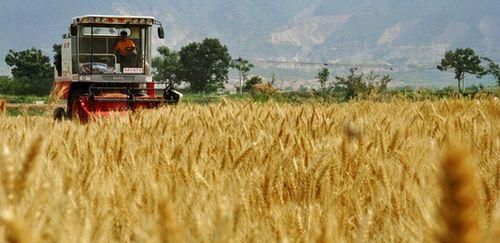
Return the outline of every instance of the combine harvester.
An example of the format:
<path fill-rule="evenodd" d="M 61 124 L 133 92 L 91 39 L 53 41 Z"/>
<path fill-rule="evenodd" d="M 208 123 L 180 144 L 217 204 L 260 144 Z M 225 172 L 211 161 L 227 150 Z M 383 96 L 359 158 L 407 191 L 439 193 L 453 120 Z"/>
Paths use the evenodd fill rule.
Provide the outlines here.
<path fill-rule="evenodd" d="M 158 25 L 157 34 L 160 39 L 164 39 L 164 30 L 160 23 L 152 17 L 142 16 L 119 16 L 88 15 L 73 18 L 68 33 L 63 35 L 63 41 L 60 54 L 56 57 L 55 73 L 55 81 L 51 93 L 52 98 L 67 100 L 66 109 L 59 107 L 54 110 L 54 119 L 59 120 L 77 118 L 82 122 L 86 122 L 95 117 L 104 116 L 112 112 L 117 112 L 141 109 L 157 108 L 163 104 L 177 104 L 182 96 L 182 94 L 174 90 L 172 85 L 153 82 L 151 71 L 152 30 L 154 25 Z"/>

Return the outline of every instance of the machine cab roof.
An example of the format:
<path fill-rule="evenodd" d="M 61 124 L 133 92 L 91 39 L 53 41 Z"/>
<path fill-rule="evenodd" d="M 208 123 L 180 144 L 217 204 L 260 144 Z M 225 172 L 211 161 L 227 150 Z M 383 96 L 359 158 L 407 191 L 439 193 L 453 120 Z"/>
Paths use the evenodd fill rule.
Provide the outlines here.
<path fill-rule="evenodd" d="M 105 15 L 85 15 L 72 18 L 73 24 L 77 25 L 82 24 L 114 24 L 118 25 L 122 24 L 135 25 L 149 25 L 158 24 L 154 17 L 148 16 L 127 16 Z"/>

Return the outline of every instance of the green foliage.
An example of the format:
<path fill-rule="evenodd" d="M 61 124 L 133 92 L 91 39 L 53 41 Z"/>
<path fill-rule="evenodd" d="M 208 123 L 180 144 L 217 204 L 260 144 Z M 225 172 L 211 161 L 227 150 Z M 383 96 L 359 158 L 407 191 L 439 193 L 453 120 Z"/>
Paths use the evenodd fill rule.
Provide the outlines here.
<path fill-rule="evenodd" d="M 358 97 L 362 98 L 367 95 L 378 94 L 387 89 L 387 84 L 393 79 L 388 75 L 381 76 L 372 72 L 367 74 L 361 73 L 356 73 L 358 68 L 350 68 L 350 74 L 345 77 L 335 76 L 336 81 L 334 85 L 336 90 L 344 91 L 344 99 L 349 100 Z"/>
<path fill-rule="evenodd" d="M 330 76 L 330 71 L 327 66 L 325 66 L 319 70 L 317 75 L 316 77 L 320 83 L 321 89 L 324 90 L 325 90 L 326 86 L 326 84 Z"/>
<path fill-rule="evenodd" d="M 160 55 L 160 56 L 153 58 L 152 63 L 153 73 L 153 77 L 155 81 L 156 81 L 174 84 L 180 84 L 180 80 L 177 78 L 181 69 L 180 57 L 178 52 L 171 50 L 165 46 L 161 46 L 157 49 Z"/>
<path fill-rule="evenodd" d="M 1 95 L 0 93 L 0 99 L 6 99 L 7 103 L 12 104 L 32 104 L 36 101 L 43 101 L 46 103 L 48 102 L 49 96 L 45 96 L 25 95 L 6 95 L 2 93 Z"/>
<path fill-rule="evenodd" d="M 8 109 L 7 110 L 7 115 L 10 116 L 43 116 L 51 113 L 52 111 L 53 110 L 47 111 L 47 109 L 46 108 L 34 106 L 29 106 L 31 107 L 16 107 Z"/>
<path fill-rule="evenodd" d="M 486 57 L 482 57 L 482 59 L 486 61 L 488 63 L 487 66 L 486 72 L 489 74 L 493 75 L 497 80 L 497 86 L 500 86 L 500 66 L 494 62 L 490 59 Z"/>
<path fill-rule="evenodd" d="M 15 86 L 14 86 L 15 84 L 14 80 L 10 77 L 6 76 L 0 76 L 0 94 L 14 94 Z"/>
<path fill-rule="evenodd" d="M 302 91 L 278 92 L 274 93 L 258 92 L 252 92 L 241 94 L 208 94 L 183 92 L 184 96 L 182 102 L 197 104 L 209 104 L 221 102 L 223 98 L 227 100 L 241 100 L 245 101 L 250 100 L 257 102 L 263 102 L 272 101 L 280 103 L 305 103 L 309 102 L 332 103 L 340 103 L 348 101 L 344 98 L 345 94 L 344 90 L 340 88 L 332 89 L 328 92 L 319 92 L 307 91 L 305 87 Z M 450 99 L 479 99 L 487 97 L 500 97 L 500 87 L 495 88 L 491 87 L 483 87 L 480 85 L 474 85 L 468 87 L 460 94 L 455 86 L 444 87 L 440 89 L 432 88 L 417 88 L 408 86 L 396 88 L 390 88 L 373 95 L 360 95 L 355 99 L 364 99 L 373 102 L 381 102 L 398 100 L 415 101 Z"/>
<path fill-rule="evenodd" d="M 251 90 L 252 87 L 256 84 L 264 83 L 263 82 L 263 78 L 259 76 L 254 76 L 245 82 L 244 88 L 243 86 L 243 91 L 247 92 Z"/>
<path fill-rule="evenodd" d="M 214 92 L 223 88 L 223 84 L 228 81 L 228 71 L 231 57 L 226 46 L 223 46 L 218 39 L 211 39 L 207 38 L 201 43 L 193 42 L 182 48 L 179 53 L 181 66 L 178 78 L 190 84 L 191 91 L 196 92 Z"/>
<path fill-rule="evenodd" d="M 230 67 L 238 70 L 240 73 L 244 82 L 246 82 L 248 75 L 249 71 L 255 66 L 247 60 L 240 57 L 240 58 L 232 60 L 230 64 Z"/>
<path fill-rule="evenodd" d="M 434 88 L 427 87 L 419 88 L 397 88 L 391 89 L 383 93 L 386 94 L 386 98 L 392 99 L 395 98 L 412 101 L 432 100 L 449 99 L 469 99 L 491 97 L 498 97 L 498 91 L 500 88 L 486 87 L 482 85 L 473 85 L 465 88 L 462 92 L 458 92 L 457 87 L 453 86 L 449 86 L 438 89 Z"/>
<path fill-rule="evenodd" d="M 53 75 L 53 69 L 50 63 L 49 57 L 43 55 L 41 50 L 34 48 L 33 48 L 17 52 L 10 50 L 5 59 L 6 63 L 12 68 L 12 74 L 14 81 L 12 94 L 22 94 L 45 95 L 50 92 Z"/>
<path fill-rule="evenodd" d="M 309 88 L 301 84 L 298 90 L 300 92 L 309 92 Z"/>
<path fill-rule="evenodd" d="M 454 51 L 447 51 L 444 57 L 441 61 L 441 64 L 437 66 L 437 69 L 441 71 L 454 70 L 455 75 L 455 79 L 457 79 L 459 91 L 465 86 L 464 82 L 465 80 L 466 74 L 476 75 L 478 78 L 485 74 L 484 68 L 480 65 L 481 61 L 479 56 L 475 54 L 474 50 L 467 48 L 463 49 L 459 48 Z"/>

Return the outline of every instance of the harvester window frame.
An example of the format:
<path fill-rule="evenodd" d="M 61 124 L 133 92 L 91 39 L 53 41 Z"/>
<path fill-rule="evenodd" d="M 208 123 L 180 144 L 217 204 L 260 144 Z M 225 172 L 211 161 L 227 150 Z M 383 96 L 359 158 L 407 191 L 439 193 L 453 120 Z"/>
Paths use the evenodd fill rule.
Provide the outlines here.
<path fill-rule="evenodd" d="M 117 37 L 122 31 L 126 31 L 127 32 L 127 36 L 130 37 L 132 33 L 132 29 L 129 27 L 123 27 L 121 26 L 117 28 L 118 27 L 104 26 L 93 26 L 95 25 L 87 26 L 87 25 L 82 27 L 82 35 L 85 36 L 105 37 Z M 94 28 L 109 29 L 115 29 L 116 31 L 115 33 L 111 34 L 111 32 L 106 33 L 108 34 L 93 33 L 96 32 L 92 29 Z M 87 31 L 90 27 L 91 30 L 90 33 L 86 33 L 86 29 Z"/>
<path fill-rule="evenodd" d="M 151 75 L 152 63 L 152 51 L 151 53 L 152 47 L 152 38 L 153 40 L 152 33 L 152 26 L 149 28 L 145 28 L 145 32 L 144 43 L 145 43 L 144 54 L 143 62 L 144 72 L 145 75 Z"/>
<path fill-rule="evenodd" d="M 125 26 L 121 25 L 117 26 L 101 25 L 91 24 L 93 25 L 80 25 L 79 31 L 77 32 L 78 48 L 77 73 L 83 75 L 95 75 L 112 74 L 110 73 L 94 74 L 94 63 L 99 62 L 94 59 L 95 56 L 108 56 L 112 57 L 115 65 L 118 63 L 118 57 L 111 50 L 114 45 L 112 40 L 117 40 L 118 36 L 107 33 L 98 35 L 94 33 L 94 28 L 112 28 L 120 32 L 123 30 L 127 31 L 128 36 L 134 41 L 137 46 L 137 52 L 140 56 L 142 60 L 137 63 L 136 67 L 131 66 L 131 68 L 139 68 L 143 71 L 140 73 L 126 73 L 116 70 L 112 73 L 122 75 L 148 75 L 150 67 L 148 67 L 150 61 L 147 59 L 151 58 L 148 52 L 151 48 L 149 41 L 148 34 L 150 34 L 152 26 L 148 25 L 137 25 Z M 90 72 L 84 72 L 79 68 L 85 63 L 89 63 L 81 60 L 83 56 L 88 56 L 90 54 Z M 101 39 L 105 40 L 104 44 L 105 52 L 101 52 L 95 53 L 96 49 L 94 45 L 97 42 L 101 41 Z M 85 39 L 89 39 L 89 43 L 85 44 L 85 49 L 89 49 L 88 52 L 81 52 Z M 125 67 L 120 65 L 121 69 Z"/>
<path fill-rule="evenodd" d="M 78 35 L 76 36 L 71 36 L 71 48 L 72 70 L 72 74 L 79 74 L 79 69 L 78 71 L 79 63 L 79 55 L 78 57 L 79 49 L 79 40 Z"/>

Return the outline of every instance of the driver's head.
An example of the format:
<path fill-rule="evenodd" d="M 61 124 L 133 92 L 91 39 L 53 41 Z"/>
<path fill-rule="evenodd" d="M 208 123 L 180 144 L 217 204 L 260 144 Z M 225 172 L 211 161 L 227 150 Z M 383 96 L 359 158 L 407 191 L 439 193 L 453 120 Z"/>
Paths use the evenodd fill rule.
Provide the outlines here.
<path fill-rule="evenodd" d="M 128 35 L 126 31 L 122 31 L 121 30 L 120 35 L 122 38 L 126 38 Z"/>

